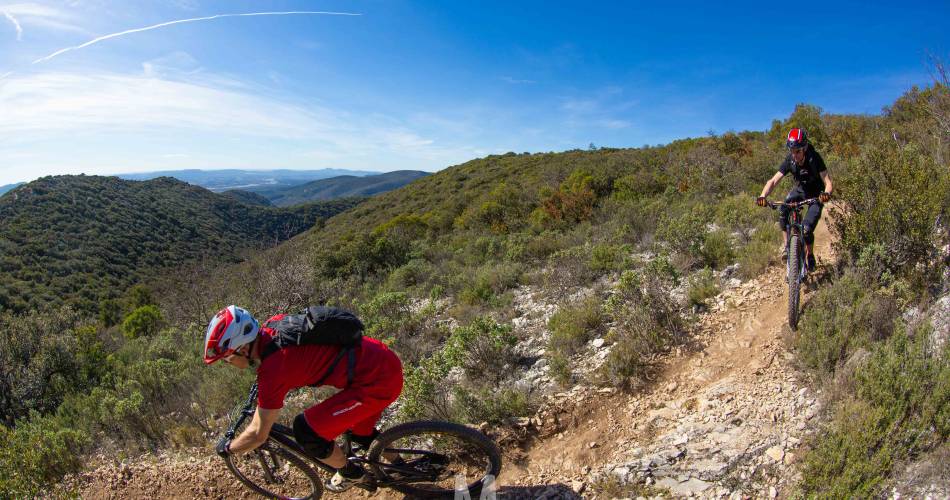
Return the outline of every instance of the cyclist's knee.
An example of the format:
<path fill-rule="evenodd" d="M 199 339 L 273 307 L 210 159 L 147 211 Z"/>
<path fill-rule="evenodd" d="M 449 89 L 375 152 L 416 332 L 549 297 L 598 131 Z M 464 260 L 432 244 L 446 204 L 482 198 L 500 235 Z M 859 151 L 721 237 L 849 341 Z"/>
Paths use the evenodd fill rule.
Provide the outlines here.
<path fill-rule="evenodd" d="M 311 456 L 320 459 L 324 459 L 330 456 L 333 450 L 334 442 L 325 439 L 316 434 L 307 422 L 303 414 L 299 414 L 294 420 L 293 425 L 294 434 L 297 441 Z"/>
<path fill-rule="evenodd" d="M 803 226 L 803 238 L 804 242 L 808 245 L 812 245 L 814 242 L 814 236 L 813 229 L 809 226 Z"/>

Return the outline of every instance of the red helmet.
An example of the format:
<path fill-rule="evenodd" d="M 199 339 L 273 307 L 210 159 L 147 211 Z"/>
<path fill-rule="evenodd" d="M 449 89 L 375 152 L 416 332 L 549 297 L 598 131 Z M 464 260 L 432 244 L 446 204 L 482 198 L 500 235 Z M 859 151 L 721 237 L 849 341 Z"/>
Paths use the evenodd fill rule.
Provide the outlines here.
<path fill-rule="evenodd" d="M 247 311 L 239 307 L 231 305 L 217 313 L 210 322 L 206 332 L 204 363 L 210 364 L 235 352 L 238 348 L 255 340 L 260 328 L 256 319 Z"/>
<path fill-rule="evenodd" d="M 808 142 L 806 131 L 801 128 L 794 128 L 789 131 L 787 138 L 786 147 L 789 149 L 795 149 L 807 146 Z"/>

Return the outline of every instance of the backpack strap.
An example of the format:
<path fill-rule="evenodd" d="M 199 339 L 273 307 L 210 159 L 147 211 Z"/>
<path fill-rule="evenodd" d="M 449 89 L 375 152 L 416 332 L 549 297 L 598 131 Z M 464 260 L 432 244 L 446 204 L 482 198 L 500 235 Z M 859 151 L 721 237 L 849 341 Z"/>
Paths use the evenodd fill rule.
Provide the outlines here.
<path fill-rule="evenodd" d="M 312 387 L 320 387 L 326 379 L 330 376 L 344 356 L 348 356 L 347 369 L 347 386 L 351 385 L 354 378 L 356 359 L 356 349 L 352 346 L 342 347 L 336 356 L 330 366 L 321 378 L 316 383 L 309 385 Z"/>
<path fill-rule="evenodd" d="M 353 381 L 355 375 L 356 355 L 356 351 L 355 347 L 347 347 L 346 350 L 348 350 L 347 379 L 347 386 L 351 385 Z"/>
<path fill-rule="evenodd" d="M 280 350 L 281 348 L 276 339 L 272 339 L 264 348 L 260 350 L 259 355 L 261 362 L 269 356 L 274 353 Z"/>

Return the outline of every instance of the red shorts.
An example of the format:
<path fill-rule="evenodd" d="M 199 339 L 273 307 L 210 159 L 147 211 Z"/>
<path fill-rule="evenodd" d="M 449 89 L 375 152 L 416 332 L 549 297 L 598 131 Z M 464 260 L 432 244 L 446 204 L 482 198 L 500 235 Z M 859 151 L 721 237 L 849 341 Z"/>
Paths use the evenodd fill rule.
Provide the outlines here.
<path fill-rule="evenodd" d="M 304 411 L 304 416 L 311 429 L 322 438 L 331 441 L 348 430 L 359 436 L 371 435 L 385 408 L 397 399 L 403 387 L 403 373 L 399 357 L 387 350 L 386 355 L 377 360 L 377 365 L 368 373 L 361 373 L 352 385 L 318 404 Z"/>

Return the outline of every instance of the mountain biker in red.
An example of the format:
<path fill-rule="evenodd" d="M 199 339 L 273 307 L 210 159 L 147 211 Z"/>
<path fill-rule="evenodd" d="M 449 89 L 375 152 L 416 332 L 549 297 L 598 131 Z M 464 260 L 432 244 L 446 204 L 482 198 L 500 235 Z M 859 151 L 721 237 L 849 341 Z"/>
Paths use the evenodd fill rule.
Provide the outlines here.
<path fill-rule="evenodd" d="M 283 314 L 274 315 L 261 326 L 247 310 L 232 305 L 218 312 L 211 321 L 206 332 L 204 362 L 210 364 L 221 359 L 241 370 L 257 364 L 258 406 L 251 422 L 243 432 L 231 441 L 221 440 L 215 450 L 222 456 L 249 452 L 266 442 L 272 426 L 277 420 L 286 395 L 290 390 L 314 384 L 327 373 L 323 383 L 343 390 L 296 416 L 292 426 L 297 442 L 312 456 L 337 469 L 333 477 L 327 480 L 325 486 L 332 492 L 342 492 L 364 479 L 365 473 L 359 466 L 348 462 L 341 449 L 334 441 L 344 431 L 353 430 L 353 441 L 367 448 L 379 432 L 375 426 L 385 408 L 397 399 L 403 387 L 403 373 L 400 359 L 382 343 L 366 336 L 356 348 L 356 360 L 352 381 L 348 384 L 347 363 L 332 364 L 343 347 L 336 345 L 299 345 L 278 350 L 261 360 L 263 349 L 279 334 L 267 325 L 284 318 Z"/>
<path fill-rule="evenodd" d="M 791 174 L 796 181 L 796 185 L 785 199 L 786 203 L 800 201 L 817 197 L 821 203 L 810 205 L 803 219 L 803 239 L 805 243 L 808 268 L 814 270 L 816 263 L 813 250 L 814 231 L 820 219 L 824 204 L 830 200 L 833 187 L 832 180 L 821 156 L 808 141 L 805 129 L 793 128 L 788 133 L 786 144 L 789 153 L 774 176 L 766 182 L 756 202 L 759 206 L 766 207 L 766 198 L 786 175 Z M 783 232 L 783 242 L 787 241 L 787 234 L 789 222 L 789 208 L 782 206 L 779 213 L 779 225 Z M 788 248 L 783 243 L 783 260 L 788 260 Z"/>

